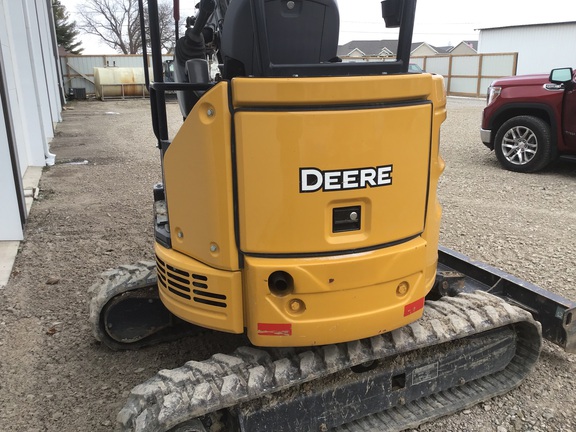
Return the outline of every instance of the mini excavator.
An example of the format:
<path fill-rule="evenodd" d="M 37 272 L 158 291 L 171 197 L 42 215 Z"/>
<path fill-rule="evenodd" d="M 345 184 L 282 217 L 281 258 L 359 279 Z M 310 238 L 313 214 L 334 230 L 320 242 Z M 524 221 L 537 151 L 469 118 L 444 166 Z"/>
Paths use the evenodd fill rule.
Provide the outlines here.
<path fill-rule="evenodd" d="M 90 318 L 96 338 L 111 349 L 132 349 L 182 337 L 201 328 L 247 336 L 250 342 L 231 353 L 215 353 L 205 361 L 190 361 L 178 369 L 164 370 L 133 389 L 117 418 L 121 431 L 368 431 L 403 430 L 452 413 L 515 388 L 535 366 L 544 337 L 571 352 L 576 350 L 573 302 L 438 245 L 441 210 L 435 189 L 445 164 L 439 154 L 440 127 L 446 116 L 446 99 L 442 77 L 427 73 L 408 73 L 416 0 L 387 0 L 380 2 L 385 27 L 398 29 L 397 57 L 377 62 L 343 62 L 338 57 L 339 14 L 336 0 L 200 0 L 196 16 L 187 20 L 185 34 L 176 41 L 173 82 L 164 82 L 157 0 L 139 0 L 141 23 L 149 32 L 153 76 L 147 76 L 153 127 L 160 151 L 163 179 L 154 189 L 155 262 L 141 262 L 107 271 L 91 289 Z M 176 92 L 184 121 L 175 137 L 168 137 L 166 93 Z M 174 15 L 178 34 L 179 6 L 175 0 Z"/>

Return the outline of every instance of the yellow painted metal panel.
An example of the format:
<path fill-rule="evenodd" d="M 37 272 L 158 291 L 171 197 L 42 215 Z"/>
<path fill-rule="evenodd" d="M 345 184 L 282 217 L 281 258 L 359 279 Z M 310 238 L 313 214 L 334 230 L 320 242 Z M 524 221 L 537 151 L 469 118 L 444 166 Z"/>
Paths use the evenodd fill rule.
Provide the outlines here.
<path fill-rule="evenodd" d="M 390 331 L 408 324 L 421 316 L 424 297 L 433 285 L 435 274 L 435 262 L 430 270 L 425 268 L 427 249 L 425 240 L 418 238 L 407 243 L 371 252 L 334 257 L 277 259 L 247 257 L 244 278 L 247 327 L 251 342 L 259 346 L 298 346 L 319 345 L 358 339 Z M 294 278 L 293 291 L 286 295 L 274 295 L 268 287 L 269 276 L 276 271 L 285 271 Z M 397 293 L 401 284 L 408 288 L 406 292 Z"/>
<path fill-rule="evenodd" d="M 375 107 L 341 111 L 345 116 L 340 117 L 327 106 L 324 110 L 311 112 L 279 110 L 269 117 L 265 110 L 254 108 L 236 115 L 239 175 L 240 221 L 242 245 L 251 245 L 250 233 L 256 233 L 253 244 L 257 247 L 261 239 L 269 250 L 280 243 L 283 248 L 298 243 L 300 252 L 315 241 L 321 242 L 318 232 L 323 234 L 326 248 L 344 249 L 352 245 L 367 245 L 374 239 L 400 238 L 418 225 L 423 231 L 417 238 L 401 244 L 363 253 L 312 258 L 286 258 L 246 257 L 244 273 L 245 311 L 247 332 L 253 344 L 265 346 L 302 346 L 338 342 L 367 337 L 401 327 L 419 318 L 424 299 L 435 280 L 441 208 L 437 200 L 436 190 L 444 162 L 439 154 L 440 125 L 446 118 L 444 86 L 441 77 L 432 77 L 421 104 L 399 104 L 386 108 Z M 377 166 L 382 155 L 393 157 L 392 185 L 364 190 L 342 190 L 297 194 L 292 191 L 301 186 L 288 172 L 296 167 L 328 164 L 327 169 L 344 169 L 355 166 Z M 327 234 L 332 206 L 356 204 L 372 215 L 370 224 L 358 232 Z M 294 278 L 293 288 L 286 294 L 272 291 L 267 281 L 275 271 L 284 271 Z M 269 224 L 279 220 L 286 226 L 295 226 L 293 231 L 282 230 L 282 225 L 276 226 L 276 239 L 264 236 Z M 390 97 L 410 93 L 401 88 L 406 80 L 387 77 L 401 89 Z M 255 174 L 261 166 L 272 166 L 272 170 L 263 172 L 258 183 Z M 275 215 L 268 221 L 253 222 L 266 213 Z M 244 127 L 255 128 L 258 123 L 258 134 L 245 133 Z M 323 217 L 313 218 L 314 209 L 324 209 Z M 398 295 L 399 286 L 410 286 L 406 294 Z M 389 192 L 399 185 L 399 194 L 395 196 Z M 247 148 L 256 149 L 249 160 Z M 402 217 L 389 216 L 395 211 L 401 212 Z M 336 93 L 333 100 L 341 100 L 341 95 Z M 403 214 L 403 205 L 412 210 Z M 284 101 L 278 101 L 277 106 L 284 107 Z M 298 145 L 286 145 L 291 140 Z M 263 115 L 259 122 L 252 120 Z M 397 144 L 389 149 L 389 142 Z"/>
<path fill-rule="evenodd" d="M 234 78 L 233 83 L 233 107 L 256 106 L 298 105 L 304 106 L 346 104 L 350 103 L 355 104 L 361 101 L 367 103 L 376 103 L 384 101 L 426 99 L 430 93 L 432 76 L 428 74 L 410 74 L 394 76 L 380 76 L 313 78 L 265 78 L 261 79 L 245 78 Z"/>
<path fill-rule="evenodd" d="M 238 171 L 239 215 L 241 250 L 248 253 L 312 253 L 369 247 L 399 241 L 421 233 L 424 229 L 431 139 L 432 105 L 426 101 L 422 104 L 365 108 L 354 110 L 324 109 L 317 111 L 287 111 L 277 112 L 255 111 L 239 112 L 235 117 Z M 361 209 L 361 229 L 352 231 L 333 233 L 333 209 L 357 206 Z M 322 189 L 306 192 L 305 188 L 322 182 Z M 306 184 L 306 173 L 314 173 L 310 184 Z"/>
<path fill-rule="evenodd" d="M 240 271 L 229 271 L 214 269 L 184 255 L 156 244 L 155 248 L 157 260 L 159 295 L 162 301 L 170 311 L 180 318 L 197 325 L 221 331 L 236 333 L 242 333 L 244 329 L 244 324 L 242 294 L 242 277 Z"/>
<path fill-rule="evenodd" d="M 193 109 L 172 142 L 164 157 L 165 188 L 170 224 L 170 230 L 173 248 L 178 251 L 214 267 L 229 270 L 238 270 L 238 253 L 234 237 L 233 188 L 232 162 L 230 144 L 231 117 L 228 108 L 227 83 L 222 82 L 206 93 Z"/>

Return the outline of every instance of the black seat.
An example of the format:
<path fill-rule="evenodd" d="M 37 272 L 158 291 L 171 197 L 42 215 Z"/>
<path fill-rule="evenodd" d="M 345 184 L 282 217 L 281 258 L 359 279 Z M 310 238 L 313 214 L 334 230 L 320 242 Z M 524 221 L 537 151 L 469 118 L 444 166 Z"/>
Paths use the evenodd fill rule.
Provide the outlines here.
<path fill-rule="evenodd" d="M 327 63 L 337 59 L 337 52 L 339 29 L 339 15 L 336 0 L 232 0 L 226 13 L 222 33 L 221 53 L 224 64 L 223 75 L 224 79 L 230 79 L 236 76 L 247 76 L 264 77 L 269 75 L 269 63 L 280 65 L 293 65 Z M 265 25 L 257 25 L 261 20 L 257 15 L 263 8 Z"/>

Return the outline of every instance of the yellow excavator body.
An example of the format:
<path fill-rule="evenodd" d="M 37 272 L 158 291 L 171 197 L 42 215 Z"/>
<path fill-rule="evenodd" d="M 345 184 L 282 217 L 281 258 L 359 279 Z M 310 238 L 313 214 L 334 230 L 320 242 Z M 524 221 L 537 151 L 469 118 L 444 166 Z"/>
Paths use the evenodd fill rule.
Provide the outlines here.
<path fill-rule="evenodd" d="M 200 326 L 233 333 L 246 332 L 253 345 L 280 347 L 322 345 L 374 336 L 404 326 L 422 316 L 425 297 L 435 282 L 441 211 L 435 190 L 444 165 L 439 153 L 440 126 L 446 116 L 443 78 L 429 74 L 405 74 L 394 76 L 291 78 L 238 78 L 216 84 L 195 105 L 164 155 L 164 184 L 170 223 L 171 249 L 156 243 L 160 298 L 172 313 L 184 320 Z"/>

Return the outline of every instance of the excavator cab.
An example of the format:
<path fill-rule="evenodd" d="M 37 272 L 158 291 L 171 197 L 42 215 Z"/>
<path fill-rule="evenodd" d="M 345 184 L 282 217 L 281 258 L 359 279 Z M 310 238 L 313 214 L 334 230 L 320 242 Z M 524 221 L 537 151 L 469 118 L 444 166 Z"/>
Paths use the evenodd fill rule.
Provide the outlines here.
<path fill-rule="evenodd" d="M 575 303 L 438 246 L 441 209 L 435 192 L 445 164 L 439 154 L 440 125 L 446 119 L 446 99 L 442 76 L 408 72 L 416 0 L 383 0 L 380 5 L 386 27 L 398 28 L 397 56 L 380 62 L 346 62 L 337 57 L 339 18 L 336 0 L 200 0 L 196 17 L 187 20 L 187 30 L 175 45 L 174 82 L 164 82 L 157 0 L 148 0 L 149 29 L 154 77 L 148 79 L 153 127 L 161 154 L 162 182 L 154 186 L 155 260 L 107 271 L 91 290 L 90 317 L 95 337 L 113 349 L 132 349 L 179 337 L 198 327 L 247 336 L 251 344 L 170 370 L 163 370 L 148 381 L 134 388 L 117 418 L 122 431 L 278 431 L 347 430 L 402 430 L 459 410 L 516 387 L 533 368 L 540 351 L 543 336 L 572 352 L 576 350 Z M 174 138 L 169 138 L 165 92 L 177 91 L 183 122 Z"/>

